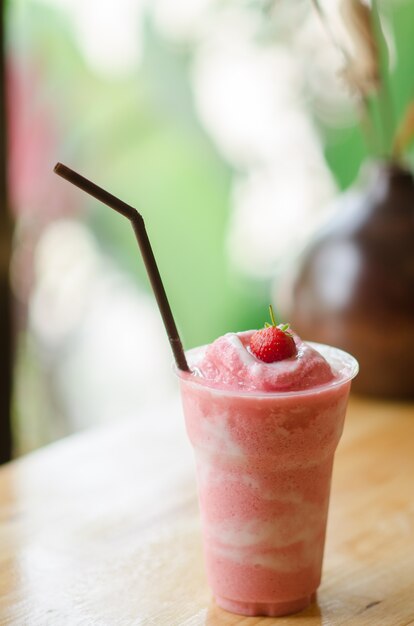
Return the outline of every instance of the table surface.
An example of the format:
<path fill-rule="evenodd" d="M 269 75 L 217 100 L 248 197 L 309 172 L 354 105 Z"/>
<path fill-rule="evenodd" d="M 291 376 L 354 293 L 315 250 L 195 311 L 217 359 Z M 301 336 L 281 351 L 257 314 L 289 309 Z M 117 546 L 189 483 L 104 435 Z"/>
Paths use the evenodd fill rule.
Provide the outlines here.
<path fill-rule="evenodd" d="M 186 439 L 178 398 L 171 404 L 128 421 L 76 435 L 0 468 L 0 623 L 32 626 L 65 625 L 111 626 L 144 625 L 169 626 L 287 624 L 298 626 L 341 625 L 405 626 L 414 623 L 414 405 L 351 398 L 344 434 L 336 454 L 323 578 L 316 603 L 306 611 L 288 618 L 242 618 L 219 609 L 211 598 L 204 576 L 192 454 Z"/>

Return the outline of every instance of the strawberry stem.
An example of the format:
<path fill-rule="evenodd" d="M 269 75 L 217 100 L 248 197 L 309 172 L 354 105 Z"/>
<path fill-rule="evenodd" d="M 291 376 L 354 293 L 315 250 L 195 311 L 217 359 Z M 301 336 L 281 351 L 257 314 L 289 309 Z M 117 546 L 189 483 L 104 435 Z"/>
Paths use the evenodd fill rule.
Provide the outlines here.
<path fill-rule="evenodd" d="M 272 305 L 270 303 L 269 308 L 270 317 L 272 322 L 273 327 L 274 326 L 276 326 L 276 323 L 274 314 Z"/>
<path fill-rule="evenodd" d="M 277 325 L 276 318 L 273 309 L 272 305 L 270 303 L 269 307 L 269 311 L 272 324 L 265 322 L 265 328 L 271 327 L 272 326 L 276 327 L 277 326 L 281 331 L 290 336 L 292 336 L 291 332 L 289 332 L 290 324 L 288 323 L 285 324 L 281 323 L 278 327 Z"/>

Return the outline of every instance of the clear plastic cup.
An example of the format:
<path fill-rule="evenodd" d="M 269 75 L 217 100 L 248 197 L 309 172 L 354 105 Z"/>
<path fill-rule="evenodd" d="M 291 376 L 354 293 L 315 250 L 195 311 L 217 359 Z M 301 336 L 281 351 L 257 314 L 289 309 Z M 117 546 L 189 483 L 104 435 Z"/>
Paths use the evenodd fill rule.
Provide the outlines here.
<path fill-rule="evenodd" d="M 198 376 L 178 372 L 187 431 L 194 450 L 207 577 L 218 606 L 235 613 L 250 616 L 281 616 L 299 611 L 311 604 L 320 583 L 334 452 L 341 437 L 351 383 L 358 370 L 357 360 L 339 349 L 311 343 L 340 375 L 333 382 L 307 390 L 291 392 L 248 392 L 218 389 Z"/>

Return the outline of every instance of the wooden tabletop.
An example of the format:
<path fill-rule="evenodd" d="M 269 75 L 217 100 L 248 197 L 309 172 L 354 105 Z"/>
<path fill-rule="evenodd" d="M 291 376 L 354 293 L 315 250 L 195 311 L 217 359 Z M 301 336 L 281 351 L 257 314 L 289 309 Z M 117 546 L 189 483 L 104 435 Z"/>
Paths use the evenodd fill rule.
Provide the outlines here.
<path fill-rule="evenodd" d="M 300 614 L 286 618 L 242 618 L 217 608 L 211 598 L 204 575 L 191 451 L 185 435 L 178 398 L 172 403 L 135 419 L 68 438 L 0 469 L 0 624 L 24 626 L 76 625 L 123 626 L 133 625 L 170 626 L 285 624 L 304 625 L 406 626 L 414 623 L 414 405 L 389 403 L 352 398 L 343 437 L 336 456 L 323 578 L 316 604 Z"/>

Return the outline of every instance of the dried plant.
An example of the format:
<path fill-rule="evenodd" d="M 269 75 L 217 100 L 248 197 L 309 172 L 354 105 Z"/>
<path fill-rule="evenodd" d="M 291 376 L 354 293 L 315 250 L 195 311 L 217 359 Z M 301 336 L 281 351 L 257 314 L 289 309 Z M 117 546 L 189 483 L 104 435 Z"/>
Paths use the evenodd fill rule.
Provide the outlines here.
<path fill-rule="evenodd" d="M 340 73 L 349 89 L 356 97 L 361 126 L 370 152 L 374 154 L 389 154 L 392 131 L 394 125 L 392 100 L 387 79 L 387 74 L 382 75 L 382 71 L 387 71 L 387 49 L 375 0 L 371 0 L 371 5 L 363 0 L 340 0 L 340 14 L 349 37 L 350 45 L 345 45 L 334 33 L 319 0 L 311 0 L 333 44 L 342 53 L 344 65 Z M 376 100 L 381 122 L 377 130 L 372 111 L 372 104 Z M 396 145 L 400 146 L 400 139 Z"/>
<path fill-rule="evenodd" d="M 403 118 L 395 134 L 394 139 L 392 153 L 394 158 L 397 159 L 401 158 L 414 139 L 414 102 L 411 102 L 406 110 Z"/>
<path fill-rule="evenodd" d="M 353 55 L 337 37 L 332 29 L 319 0 L 311 0 L 327 33 L 333 44 L 341 53 L 343 57 L 344 65 L 340 73 L 350 90 L 357 98 L 357 105 L 361 126 L 370 152 L 378 153 L 378 142 L 371 117 L 368 97 L 377 88 L 379 83 L 378 58 L 377 49 L 373 32 L 373 22 L 370 9 L 359 0 L 342 0 L 342 13 L 346 15 L 346 20 L 352 23 L 352 32 L 351 37 L 354 41 L 355 50 Z M 359 60 L 357 55 L 362 46 L 364 46 L 365 65 L 364 72 L 359 67 Z M 362 33 L 369 33 L 370 44 L 361 43 L 363 38 Z M 376 54 L 366 52 L 369 47 Z"/>
<path fill-rule="evenodd" d="M 352 43 L 353 49 L 352 53 L 347 53 L 346 64 L 342 74 L 351 90 L 364 96 L 369 96 L 378 91 L 380 84 L 380 63 L 379 52 L 375 34 L 374 22 L 371 7 L 360 0 L 342 0 L 340 6 L 340 12 Z"/>

